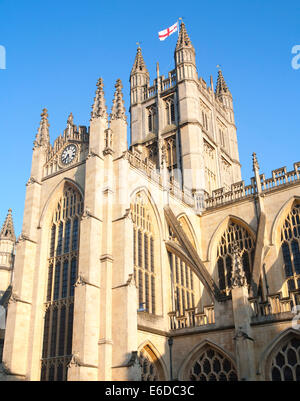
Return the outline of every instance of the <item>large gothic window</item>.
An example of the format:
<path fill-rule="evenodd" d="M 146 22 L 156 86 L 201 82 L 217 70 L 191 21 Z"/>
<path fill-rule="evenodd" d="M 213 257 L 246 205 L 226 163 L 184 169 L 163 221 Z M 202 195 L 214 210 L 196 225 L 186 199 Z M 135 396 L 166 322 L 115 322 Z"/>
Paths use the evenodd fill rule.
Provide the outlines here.
<path fill-rule="evenodd" d="M 300 337 L 294 337 L 288 341 L 283 343 L 279 349 L 273 357 L 271 361 L 270 373 L 270 377 L 272 381 L 300 381 Z"/>
<path fill-rule="evenodd" d="M 198 281 L 189 265 L 177 255 L 171 252 L 168 252 L 171 281 L 171 293 L 172 311 L 180 316 L 184 316 L 186 310 L 193 309 L 195 308 L 196 288 Z M 181 216 L 178 220 L 188 239 L 192 245 L 196 248 L 196 244 L 191 230 L 185 217 Z M 169 225 L 169 240 L 176 242 L 180 247 L 180 244 L 176 236 Z"/>
<path fill-rule="evenodd" d="M 155 258 L 155 233 L 148 200 L 144 193 L 139 193 L 136 197 L 135 202 L 131 205 L 132 215 L 134 225 L 133 230 L 133 244 L 134 266 L 134 273 L 135 281 L 138 287 L 138 291 L 139 297 L 138 301 L 139 305 L 139 309 L 154 314 L 156 313 L 155 284 L 156 275 Z"/>
<path fill-rule="evenodd" d="M 180 315 L 178 316 L 183 316 L 187 309 L 195 308 L 195 296 L 194 281 L 193 272 L 191 268 L 176 255 L 169 252 L 169 260 L 171 272 L 171 280 L 173 309 Z"/>
<path fill-rule="evenodd" d="M 236 369 L 233 363 L 224 355 L 215 349 L 208 346 L 204 349 L 203 349 L 196 361 L 192 365 L 189 371 L 189 379 L 192 381 L 237 381 L 237 374 Z"/>
<path fill-rule="evenodd" d="M 255 242 L 253 238 L 245 228 L 234 222 L 230 221 L 219 242 L 217 250 L 217 264 L 219 285 L 220 291 L 229 296 L 231 289 L 232 266 L 233 256 L 233 246 L 235 242 L 238 245 L 240 250 L 244 269 L 248 283 L 250 285 L 250 278 L 252 270 L 254 256 Z"/>
<path fill-rule="evenodd" d="M 283 226 L 281 232 L 281 247 L 284 263 L 284 271 L 287 282 L 288 288 L 289 290 L 300 289 L 300 250 L 299 252 L 300 244 L 300 204 L 295 204 L 290 212 L 286 218 Z"/>
<path fill-rule="evenodd" d="M 50 229 L 50 238 L 48 264 L 48 273 L 44 323 L 44 329 L 41 380 L 54 381 L 67 380 L 67 367 L 71 359 L 72 347 L 73 320 L 74 304 L 74 287 L 77 277 L 79 234 L 79 219 L 83 210 L 83 204 L 81 195 L 72 185 L 66 185 L 62 196 L 58 203 L 53 215 L 52 222 Z"/>

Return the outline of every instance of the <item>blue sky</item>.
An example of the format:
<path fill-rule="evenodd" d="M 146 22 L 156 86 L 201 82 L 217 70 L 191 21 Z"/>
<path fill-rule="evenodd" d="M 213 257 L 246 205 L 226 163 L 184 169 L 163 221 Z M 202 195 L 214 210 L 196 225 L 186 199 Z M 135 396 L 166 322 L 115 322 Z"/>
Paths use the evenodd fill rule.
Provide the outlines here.
<path fill-rule="evenodd" d="M 233 94 L 243 179 L 248 183 L 252 175 L 251 153 L 256 151 L 261 169 L 267 177 L 271 176 L 271 170 L 283 166 L 291 170 L 294 162 L 300 161 L 299 148 L 299 112 L 300 70 L 295 70 L 291 67 L 292 47 L 300 44 L 299 25 L 300 8 L 299 1 L 257 0 L 246 0 L 180 1 L 164 2 L 153 0 L 149 2 L 138 1 L 66 0 L 0 0 L 0 45 L 5 46 L 7 55 L 7 70 L 0 70 L 0 176 L 1 180 L 0 225 L 4 219 L 8 209 L 12 207 L 17 235 L 21 230 L 26 184 L 30 174 L 33 141 L 38 127 L 42 108 L 47 107 L 49 111 L 51 142 L 65 129 L 68 114 L 73 111 L 75 124 L 88 125 L 97 79 L 101 76 L 104 80 L 107 105 L 111 109 L 115 80 L 120 77 L 123 82 L 127 111 L 129 103 L 129 76 L 136 52 L 136 42 L 140 41 L 145 61 L 152 79 L 154 79 L 156 62 L 160 62 L 160 72 L 166 75 L 174 66 L 174 49 L 177 38 L 176 34 L 161 43 L 157 37 L 157 32 L 173 24 L 179 17 L 183 17 L 196 52 L 198 74 L 208 82 L 211 73 L 216 81 L 217 71 L 216 65 L 221 64 L 225 78 Z"/>

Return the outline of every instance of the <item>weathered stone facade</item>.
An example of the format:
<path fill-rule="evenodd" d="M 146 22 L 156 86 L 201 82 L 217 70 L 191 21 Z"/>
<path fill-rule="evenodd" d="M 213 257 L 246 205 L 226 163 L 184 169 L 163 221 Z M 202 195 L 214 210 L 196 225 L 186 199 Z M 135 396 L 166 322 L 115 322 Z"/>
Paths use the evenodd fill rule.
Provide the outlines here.
<path fill-rule="evenodd" d="M 175 53 L 175 68 L 167 77 L 161 76 L 157 64 L 157 76 L 152 86 L 140 46 L 130 75 L 131 98 L 130 117 L 131 144 L 128 151 L 126 118 L 121 81 L 117 81 L 112 110 L 109 118 L 105 102 L 103 81 L 99 78 L 89 128 L 75 125 L 72 113 L 64 132 L 51 146 L 47 109 L 43 110 L 40 126 L 34 144 L 31 176 L 27 184 L 22 233 L 17 241 L 11 294 L 8 310 L 3 357 L 2 380 L 295 380 L 300 378 L 300 338 L 295 307 L 300 304 L 300 163 L 295 163 L 292 172 L 282 168 L 273 171 L 270 180 L 260 173 L 257 158 L 253 153 L 253 178 L 247 187 L 241 178 L 232 96 L 220 70 L 215 90 L 212 78 L 209 88 L 197 72 L 194 48 L 182 22 Z M 4 239 L 1 232 L 0 247 L 13 256 L 14 238 Z M 9 271 L 13 265 L 0 262 L 0 273 Z M 7 278 L 1 291 L 11 284 Z"/>

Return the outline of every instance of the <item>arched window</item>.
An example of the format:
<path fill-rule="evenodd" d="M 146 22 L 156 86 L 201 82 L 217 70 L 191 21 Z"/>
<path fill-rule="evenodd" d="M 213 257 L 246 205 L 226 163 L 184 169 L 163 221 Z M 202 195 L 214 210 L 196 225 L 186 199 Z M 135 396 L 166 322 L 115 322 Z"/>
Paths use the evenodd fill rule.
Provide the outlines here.
<path fill-rule="evenodd" d="M 171 281 L 171 292 L 172 312 L 176 312 L 177 315 L 184 316 L 186 310 L 195 308 L 195 295 L 196 297 L 195 287 L 198 283 L 198 281 L 189 265 L 177 255 L 171 252 L 168 252 Z M 178 220 L 187 237 L 192 245 L 196 248 L 196 244 L 191 230 L 185 217 L 181 216 Z M 176 236 L 169 225 L 169 239 L 180 245 Z"/>
<path fill-rule="evenodd" d="M 177 168 L 177 164 L 176 145 L 176 139 L 175 135 L 172 135 L 165 140 L 167 161 L 167 167 L 170 173 L 171 178 L 173 175 L 173 171 Z"/>
<path fill-rule="evenodd" d="M 67 379 L 67 367 L 71 359 L 72 345 L 73 321 L 74 285 L 77 278 L 78 251 L 79 235 L 79 218 L 82 213 L 83 207 L 83 203 L 80 193 L 72 186 L 66 185 L 62 196 L 58 203 L 53 215 L 50 236 L 50 241 L 48 265 L 46 304 L 46 309 L 44 321 L 44 329 L 41 380 L 45 380 L 50 381 Z"/>
<path fill-rule="evenodd" d="M 198 358 L 193 362 L 188 374 L 191 381 L 237 381 L 237 374 L 236 369 L 233 363 L 227 357 L 217 350 L 207 345 L 201 352 Z"/>
<path fill-rule="evenodd" d="M 300 337 L 293 337 L 283 343 L 272 357 L 271 362 L 270 370 L 269 374 L 270 380 L 275 381 L 300 381 Z"/>
<path fill-rule="evenodd" d="M 237 243 L 241 252 L 242 261 L 248 284 L 250 284 L 250 279 L 252 270 L 254 255 L 255 243 L 254 239 L 251 235 L 245 228 L 234 222 L 230 221 L 219 242 L 217 250 L 217 259 L 218 281 L 220 290 L 227 295 L 229 295 L 231 290 L 232 264 L 233 244 Z"/>
<path fill-rule="evenodd" d="M 148 132 L 151 133 L 155 133 L 156 131 L 156 107 L 155 105 L 148 108 L 147 107 L 148 123 Z"/>
<path fill-rule="evenodd" d="M 165 102 L 166 108 L 166 117 L 167 125 L 175 124 L 176 123 L 175 112 L 175 108 L 174 101 L 173 97 L 168 97 Z"/>
<path fill-rule="evenodd" d="M 138 291 L 139 295 L 138 304 L 139 309 L 154 314 L 156 313 L 155 290 L 155 279 L 156 275 L 155 260 L 155 234 L 148 201 L 145 195 L 139 192 L 136 197 L 135 202 L 131 205 L 132 215 L 134 225 L 133 230 L 133 242 L 134 246 L 133 250 L 134 258 L 134 273 L 135 281 L 138 287 Z"/>
<path fill-rule="evenodd" d="M 183 316 L 186 310 L 189 309 L 195 308 L 195 298 L 194 277 L 192 269 L 183 261 L 176 255 L 168 251 L 170 267 L 171 275 L 171 285 L 172 295 L 173 311 L 178 313 L 180 317 Z"/>
<path fill-rule="evenodd" d="M 141 367 L 141 380 L 144 381 L 161 381 L 165 380 L 163 369 L 160 362 L 157 358 L 155 354 L 152 350 L 149 345 L 147 345 L 140 351 L 139 356 L 139 363 Z"/>
<path fill-rule="evenodd" d="M 202 116 L 203 126 L 206 131 L 208 131 L 209 128 L 208 119 L 207 113 L 204 111 L 202 111 Z"/>
<path fill-rule="evenodd" d="M 288 288 L 289 290 L 300 289 L 300 253 L 299 249 L 300 241 L 300 204 L 295 204 L 286 218 L 281 231 L 281 248 L 283 257 L 284 265 L 284 271 Z"/>

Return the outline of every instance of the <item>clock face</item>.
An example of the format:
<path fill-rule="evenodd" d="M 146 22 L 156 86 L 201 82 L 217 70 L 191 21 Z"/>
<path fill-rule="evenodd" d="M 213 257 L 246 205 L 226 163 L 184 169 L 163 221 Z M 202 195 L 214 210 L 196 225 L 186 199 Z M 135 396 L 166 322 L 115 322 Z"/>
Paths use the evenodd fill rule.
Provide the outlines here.
<path fill-rule="evenodd" d="M 63 151 L 61 156 L 61 160 L 63 164 L 67 165 L 71 163 L 74 159 L 76 155 L 77 149 L 75 145 L 71 144 L 72 145 L 68 145 Z"/>

